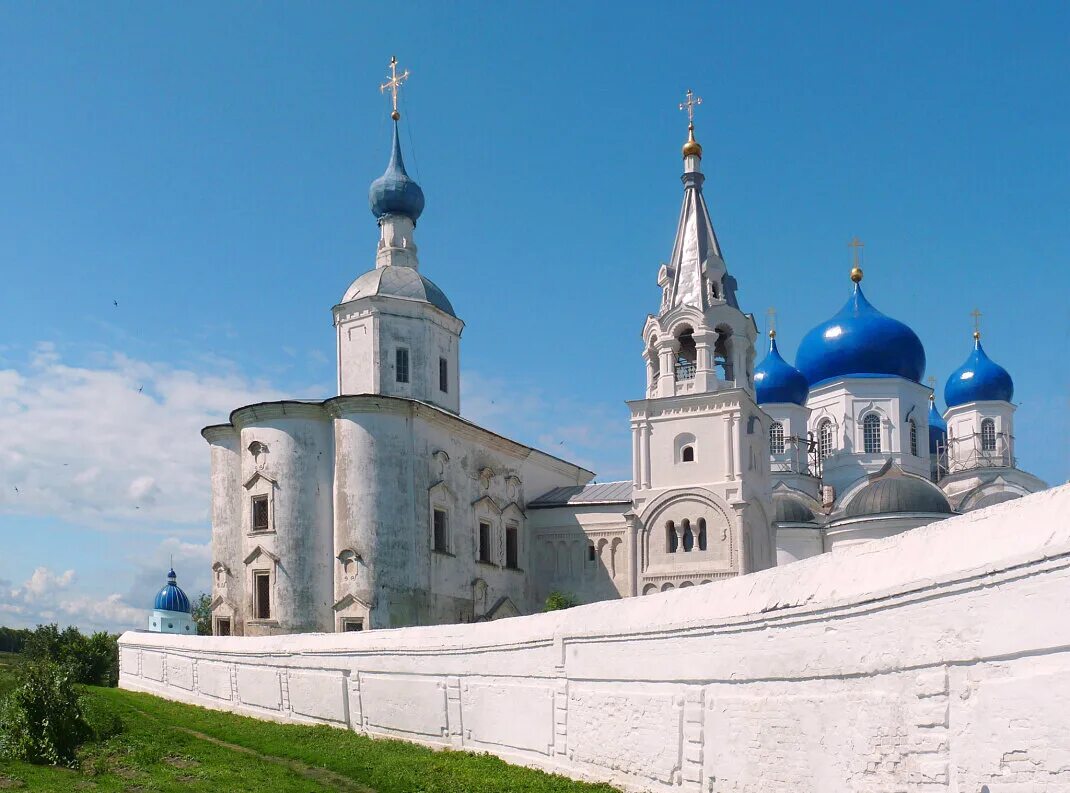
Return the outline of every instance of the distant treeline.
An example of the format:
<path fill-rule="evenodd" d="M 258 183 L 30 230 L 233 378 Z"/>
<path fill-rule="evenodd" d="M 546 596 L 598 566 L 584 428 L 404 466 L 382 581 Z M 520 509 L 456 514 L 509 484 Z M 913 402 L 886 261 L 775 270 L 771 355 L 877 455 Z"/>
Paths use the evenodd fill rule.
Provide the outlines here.
<path fill-rule="evenodd" d="M 0 651 L 21 653 L 29 660 L 55 664 L 67 671 L 75 682 L 95 685 L 116 686 L 118 676 L 118 658 L 117 635 L 101 632 L 85 635 L 72 625 L 60 631 L 56 624 L 40 625 L 31 630 L 0 627 Z"/>
<path fill-rule="evenodd" d="M 33 631 L 26 629 L 19 629 L 4 627 L 0 627 L 0 652 L 19 653 L 23 651 L 26 642 Z"/>

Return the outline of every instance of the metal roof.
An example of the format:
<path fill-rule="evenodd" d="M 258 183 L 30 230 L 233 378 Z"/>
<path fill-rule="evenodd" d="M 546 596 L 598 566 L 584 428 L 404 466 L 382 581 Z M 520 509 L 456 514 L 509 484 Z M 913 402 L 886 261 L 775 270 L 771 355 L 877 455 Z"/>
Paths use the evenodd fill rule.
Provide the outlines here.
<path fill-rule="evenodd" d="M 454 309 L 445 294 L 436 285 L 413 268 L 400 265 L 387 265 L 364 273 L 352 283 L 342 299 L 343 303 L 363 297 L 378 295 L 427 302 L 451 316 L 456 316 Z"/>
<path fill-rule="evenodd" d="M 935 486 L 919 478 L 908 476 L 895 476 L 874 481 L 864 487 L 846 508 L 846 517 L 856 517 L 906 512 L 951 514 L 952 510 L 944 494 Z"/>
<path fill-rule="evenodd" d="M 774 501 L 776 522 L 794 523 L 815 522 L 815 516 L 811 509 L 799 499 L 791 496 L 775 496 Z"/>
<path fill-rule="evenodd" d="M 573 486 L 557 487 L 527 503 L 528 508 L 546 508 L 573 505 L 600 504 L 630 504 L 632 500 L 632 481 L 622 481 Z"/>

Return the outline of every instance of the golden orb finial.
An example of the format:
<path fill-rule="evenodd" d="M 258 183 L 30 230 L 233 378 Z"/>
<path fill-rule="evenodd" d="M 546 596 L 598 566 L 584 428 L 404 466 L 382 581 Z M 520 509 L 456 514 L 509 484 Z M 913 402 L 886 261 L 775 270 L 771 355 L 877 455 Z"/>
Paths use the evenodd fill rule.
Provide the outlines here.
<path fill-rule="evenodd" d="M 694 156 L 701 158 L 702 154 L 702 147 L 696 140 L 694 136 L 694 128 L 693 124 L 689 124 L 688 133 L 688 139 L 683 146 L 682 151 L 683 157 Z"/>
<path fill-rule="evenodd" d="M 850 272 L 850 277 L 852 281 L 856 284 L 860 283 L 863 278 L 863 272 L 862 268 L 856 265 L 852 269 Z"/>
<path fill-rule="evenodd" d="M 771 329 L 768 331 L 768 335 L 771 340 L 776 338 L 776 331 L 775 329 Z"/>
<path fill-rule="evenodd" d="M 981 335 L 979 331 L 975 330 L 972 335 L 975 341 L 979 341 Z"/>

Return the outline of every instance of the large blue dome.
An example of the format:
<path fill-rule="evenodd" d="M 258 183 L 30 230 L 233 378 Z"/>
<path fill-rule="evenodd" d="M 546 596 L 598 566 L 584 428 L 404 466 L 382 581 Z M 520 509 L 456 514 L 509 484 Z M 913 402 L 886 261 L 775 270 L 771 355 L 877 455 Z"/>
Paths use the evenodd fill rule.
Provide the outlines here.
<path fill-rule="evenodd" d="M 935 399 L 930 398 L 930 404 L 928 416 L 929 436 L 929 448 L 930 454 L 935 454 L 938 450 L 938 445 L 942 443 L 946 444 L 947 430 L 947 425 L 937 409 L 935 403 Z"/>
<path fill-rule="evenodd" d="M 773 332 L 770 332 L 770 348 L 768 354 L 755 369 L 754 376 L 756 399 L 758 404 L 777 403 L 791 403 L 804 405 L 809 391 L 807 378 L 799 371 L 786 362 L 779 353 Z"/>
<path fill-rule="evenodd" d="M 423 192 L 419 185 L 409 177 L 404 167 L 398 135 L 397 123 L 394 122 L 393 145 L 391 159 L 384 174 L 372 182 L 369 191 L 369 201 L 371 210 L 377 219 L 390 214 L 407 216 L 415 223 L 423 211 L 425 201 Z"/>
<path fill-rule="evenodd" d="M 949 408 L 975 401 L 1012 401 L 1014 388 L 1012 379 L 1008 372 L 989 358 L 982 348 L 979 337 L 975 335 L 975 347 L 965 363 L 949 377 L 945 385 L 944 396 L 945 402 Z"/>
<path fill-rule="evenodd" d="M 156 594 L 154 605 L 154 609 L 159 610 L 186 613 L 191 613 L 191 609 L 189 599 L 182 589 L 177 586 L 175 570 L 171 569 L 168 574 L 168 580 L 164 587 Z"/>
<path fill-rule="evenodd" d="M 883 314 L 869 303 L 857 283 L 853 294 L 837 314 L 810 330 L 802 340 L 796 358 L 796 366 L 806 377 L 811 388 L 820 383 L 845 377 L 880 377 L 897 376 L 919 382 L 924 374 L 926 361 L 924 349 L 919 338 L 907 325 Z"/>

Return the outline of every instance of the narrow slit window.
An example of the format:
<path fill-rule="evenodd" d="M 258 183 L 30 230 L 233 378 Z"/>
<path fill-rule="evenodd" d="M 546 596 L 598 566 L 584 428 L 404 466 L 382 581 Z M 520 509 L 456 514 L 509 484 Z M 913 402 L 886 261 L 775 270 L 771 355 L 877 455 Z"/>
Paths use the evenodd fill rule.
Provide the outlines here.
<path fill-rule="evenodd" d="M 693 550 L 695 537 L 691 525 L 690 520 L 685 519 L 683 522 L 683 552 L 690 552 Z"/>
<path fill-rule="evenodd" d="M 396 351 L 396 382 L 401 383 L 409 383 L 409 349 L 400 346 Z"/>
<path fill-rule="evenodd" d="M 448 362 L 446 358 L 440 356 L 439 363 L 439 390 L 443 393 L 448 393 Z"/>
<path fill-rule="evenodd" d="M 510 525 L 506 529 L 506 567 L 513 569 L 519 568 L 518 559 L 518 527 Z"/>
<path fill-rule="evenodd" d="M 707 526 L 705 518 L 700 518 L 698 522 L 699 529 L 698 536 L 698 546 L 700 551 L 704 551 L 707 550 Z"/>
<path fill-rule="evenodd" d="M 912 418 L 909 422 L 909 432 L 910 452 L 912 456 L 918 456 L 917 437 L 917 429 L 915 421 Z"/>
<path fill-rule="evenodd" d="M 270 598 L 270 574 L 267 572 L 256 572 L 254 577 L 255 613 L 257 619 L 270 619 L 271 615 Z"/>
<path fill-rule="evenodd" d="M 444 552 L 449 552 L 448 514 L 444 509 L 433 509 L 433 547 L 435 551 Z"/>
<path fill-rule="evenodd" d="M 686 446 L 682 449 L 681 456 L 681 462 L 694 462 L 694 450 L 693 446 Z"/>
<path fill-rule="evenodd" d="M 676 533 L 674 521 L 669 520 L 666 525 L 666 548 L 668 553 L 675 553 L 678 548 L 678 538 Z"/>
<path fill-rule="evenodd" d="M 482 562 L 491 563 L 491 526 L 488 522 L 480 521 L 478 528 L 478 560 Z"/>
<path fill-rule="evenodd" d="M 269 504 L 267 495 L 252 496 L 251 503 L 251 507 L 252 531 L 268 531 L 270 527 L 269 516 Z"/>

